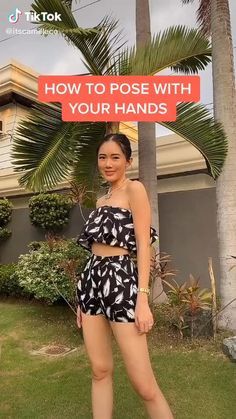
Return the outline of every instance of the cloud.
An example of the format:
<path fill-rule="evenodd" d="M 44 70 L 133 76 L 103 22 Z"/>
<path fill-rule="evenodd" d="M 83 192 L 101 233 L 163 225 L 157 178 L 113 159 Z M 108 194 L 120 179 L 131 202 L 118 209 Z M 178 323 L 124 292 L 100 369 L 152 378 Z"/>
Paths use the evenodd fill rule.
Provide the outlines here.
<path fill-rule="evenodd" d="M 72 47 L 64 48 L 62 52 L 60 57 L 54 64 L 51 68 L 49 73 L 47 74 L 69 75 L 73 74 L 73 75 L 87 72 L 87 70 L 82 61 L 82 54 L 75 48 L 71 46 Z"/>

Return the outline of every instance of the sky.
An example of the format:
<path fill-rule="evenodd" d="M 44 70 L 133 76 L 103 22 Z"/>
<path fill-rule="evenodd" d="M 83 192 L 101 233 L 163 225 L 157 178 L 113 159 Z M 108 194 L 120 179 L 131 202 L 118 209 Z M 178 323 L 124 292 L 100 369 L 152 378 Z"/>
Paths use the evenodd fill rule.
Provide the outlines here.
<path fill-rule="evenodd" d="M 11 36 L 6 33 L 7 28 L 12 27 L 8 21 L 8 15 L 14 11 L 17 6 L 23 12 L 30 10 L 31 0 L 10 0 L 6 1 L 0 0 L 0 66 L 4 65 L 12 59 L 16 60 L 27 66 L 31 67 L 35 71 L 40 74 L 78 74 L 86 71 L 81 59 L 81 55 L 75 47 L 68 45 L 64 39 L 58 35 L 51 35 L 47 37 L 39 35 L 23 35 Z M 91 27 L 95 25 L 106 15 L 110 15 L 119 20 L 120 29 L 123 28 L 124 38 L 132 46 L 135 41 L 135 0 L 81 0 L 73 3 L 73 10 L 80 9 L 73 13 L 79 26 L 84 27 Z M 196 18 L 197 0 L 194 4 L 186 5 L 182 5 L 180 0 L 150 0 L 150 10 L 152 34 L 162 31 L 167 27 L 180 24 L 192 27 L 196 27 Z M 207 105 L 210 111 L 212 108 L 212 90 L 211 65 L 208 65 L 207 69 L 199 73 L 201 77 L 201 102 Z M 230 0 L 231 21 L 234 49 L 234 53 L 236 50 L 236 0 Z M 18 28 L 33 28 L 35 25 L 29 22 L 19 22 L 14 26 Z M 163 128 L 161 132 L 164 133 Z"/>

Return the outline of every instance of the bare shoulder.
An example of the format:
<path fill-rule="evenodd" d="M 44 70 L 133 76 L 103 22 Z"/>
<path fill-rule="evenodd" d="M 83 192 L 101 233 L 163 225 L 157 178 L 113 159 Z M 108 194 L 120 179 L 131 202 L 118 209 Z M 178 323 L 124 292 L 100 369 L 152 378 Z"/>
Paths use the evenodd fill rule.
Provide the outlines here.
<path fill-rule="evenodd" d="M 96 204 L 96 208 L 98 208 L 101 204 L 101 198 L 103 197 L 101 197 L 97 199 Z"/>
<path fill-rule="evenodd" d="M 150 234 L 151 214 L 150 205 L 148 197 L 147 192 L 142 182 L 138 181 L 139 180 L 135 180 L 130 182 L 127 189 L 129 199 L 129 203 L 131 210 L 134 223 L 134 227 L 137 246 L 139 246 L 139 243 L 145 243 L 145 242 L 149 244 L 150 238 Z"/>
<path fill-rule="evenodd" d="M 143 183 L 138 180 L 134 180 L 130 182 L 129 182 L 127 186 L 127 191 L 130 198 L 132 199 L 132 197 L 141 198 L 147 197 L 147 193 Z"/>
<path fill-rule="evenodd" d="M 140 216 L 144 213 L 151 209 L 150 208 L 149 200 L 147 192 L 143 183 L 137 180 L 133 180 L 135 181 L 130 182 L 128 186 L 127 191 L 129 202 L 129 204 L 133 213 L 135 213 Z"/>

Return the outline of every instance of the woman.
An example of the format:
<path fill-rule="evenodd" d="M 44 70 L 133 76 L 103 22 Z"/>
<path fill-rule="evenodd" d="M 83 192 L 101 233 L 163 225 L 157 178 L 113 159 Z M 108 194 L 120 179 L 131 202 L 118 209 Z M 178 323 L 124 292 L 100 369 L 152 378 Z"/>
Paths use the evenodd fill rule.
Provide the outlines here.
<path fill-rule="evenodd" d="M 110 184 L 107 194 L 97 200 L 96 209 L 91 212 L 78 239 L 78 244 L 90 250 L 92 253 L 78 281 L 77 292 L 78 301 L 77 318 L 78 328 L 82 326 L 85 346 L 91 363 L 92 371 L 92 406 L 94 419 L 111 419 L 113 407 L 113 363 L 111 343 L 111 333 L 113 333 L 121 351 L 130 380 L 134 388 L 143 400 L 150 418 L 161 419 L 173 419 L 170 409 L 155 379 L 149 357 L 146 335 L 151 329 L 153 325 L 153 316 L 148 304 L 150 264 L 150 246 L 158 237 L 157 232 L 151 226 L 151 215 L 150 206 L 146 191 L 142 183 L 138 181 L 133 181 L 126 178 L 126 170 L 132 162 L 130 141 L 124 134 L 108 134 L 97 148 L 98 168 L 101 174 Z M 130 256 L 131 251 L 137 252 L 137 267 Z"/>

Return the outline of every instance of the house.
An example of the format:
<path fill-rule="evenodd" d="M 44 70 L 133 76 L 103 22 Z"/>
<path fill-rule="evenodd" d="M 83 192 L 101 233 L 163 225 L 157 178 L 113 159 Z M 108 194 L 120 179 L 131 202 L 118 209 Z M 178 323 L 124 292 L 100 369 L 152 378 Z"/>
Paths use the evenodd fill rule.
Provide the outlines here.
<path fill-rule="evenodd" d="M 200 276 L 202 285 L 209 287 L 208 262 L 208 257 L 212 257 L 215 276 L 219 281 L 219 269 L 217 243 L 215 181 L 207 173 L 205 163 L 200 153 L 190 144 L 175 134 L 158 137 L 156 142 L 160 229 L 160 246 L 162 252 L 166 252 L 172 256 L 172 267 L 180 270 L 176 278 L 180 281 L 185 281 L 191 272 L 196 278 Z M 43 235 L 30 225 L 28 213 L 28 199 L 33 193 L 18 185 L 19 174 L 14 172 L 11 161 L 11 149 L 15 130 L 20 120 L 26 118 L 31 106 L 37 99 L 37 80 L 38 74 L 31 69 L 13 60 L 0 67 L 0 197 L 8 197 L 14 205 L 13 217 L 9 227 L 12 231 L 12 236 L 5 243 L 0 246 L 0 263 L 9 263 L 17 260 L 19 254 L 27 252 L 27 246 L 30 241 L 42 239 Z M 121 128 L 122 132 L 126 133 L 132 142 L 133 156 L 132 168 L 127 173 L 130 179 L 138 179 L 138 151 L 137 134 L 135 126 L 130 123 L 122 123 Z M 69 237 L 76 236 L 80 230 L 82 221 L 78 212 L 74 211 L 72 215 L 72 221 L 66 232 Z M 63 182 L 55 189 L 66 190 L 69 186 L 67 182 Z"/>

